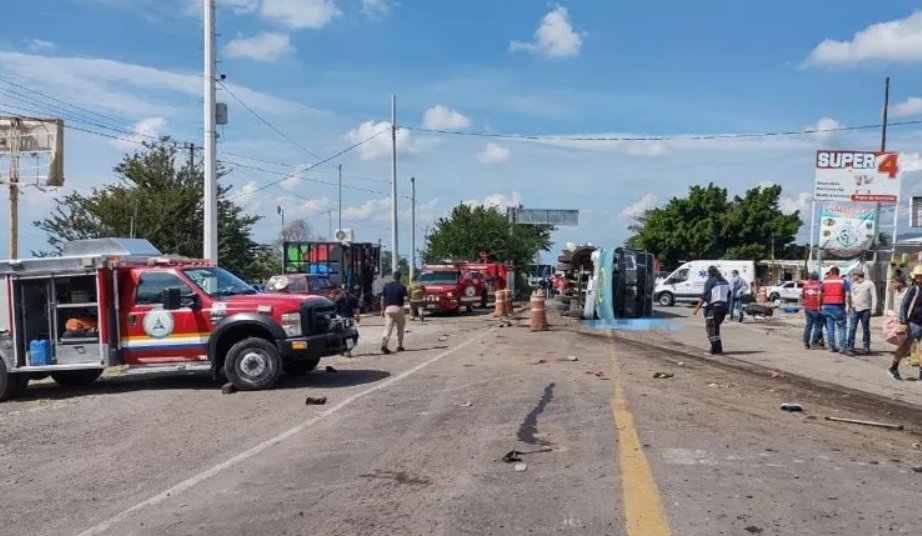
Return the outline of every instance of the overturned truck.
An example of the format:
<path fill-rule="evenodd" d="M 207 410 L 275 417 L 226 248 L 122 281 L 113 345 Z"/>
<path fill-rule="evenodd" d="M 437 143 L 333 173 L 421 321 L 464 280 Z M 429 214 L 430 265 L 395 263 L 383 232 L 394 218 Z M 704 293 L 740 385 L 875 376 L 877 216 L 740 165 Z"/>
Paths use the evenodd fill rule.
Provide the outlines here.
<path fill-rule="evenodd" d="M 600 248 L 589 245 L 580 246 L 569 245 L 560 257 L 557 269 L 562 282 L 559 295 L 554 306 L 563 313 L 575 317 L 587 319 L 642 318 L 652 316 L 653 296 L 655 284 L 655 258 L 646 251 L 621 248 Z"/>

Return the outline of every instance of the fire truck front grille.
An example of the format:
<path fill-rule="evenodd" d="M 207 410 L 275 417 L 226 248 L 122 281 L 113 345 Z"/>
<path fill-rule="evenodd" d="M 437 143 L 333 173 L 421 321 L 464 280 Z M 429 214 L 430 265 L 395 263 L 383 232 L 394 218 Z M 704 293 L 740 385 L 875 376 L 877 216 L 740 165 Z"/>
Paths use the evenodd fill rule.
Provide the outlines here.
<path fill-rule="evenodd" d="M 335 307 L 329 300 L 318 301 L 320 300 L 302 304 L 301 314 L 302 332 L 306 335 L 325 333 L 329 331 L 332 323 L 336 316 Z"/>

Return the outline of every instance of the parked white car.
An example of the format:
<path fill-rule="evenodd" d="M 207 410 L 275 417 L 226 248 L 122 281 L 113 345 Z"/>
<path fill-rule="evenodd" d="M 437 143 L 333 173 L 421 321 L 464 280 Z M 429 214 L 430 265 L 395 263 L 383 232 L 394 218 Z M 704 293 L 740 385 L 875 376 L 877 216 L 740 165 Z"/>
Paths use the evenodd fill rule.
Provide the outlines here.
<path fill-rule="evenodd" d="M 780 300 L 784 302 L 794 301 L 798 301 L 802 298 L 803 284 L 801 281 L 788 281 L 781 285 L 766 287 L 766 295 L 771 303 Z"/>

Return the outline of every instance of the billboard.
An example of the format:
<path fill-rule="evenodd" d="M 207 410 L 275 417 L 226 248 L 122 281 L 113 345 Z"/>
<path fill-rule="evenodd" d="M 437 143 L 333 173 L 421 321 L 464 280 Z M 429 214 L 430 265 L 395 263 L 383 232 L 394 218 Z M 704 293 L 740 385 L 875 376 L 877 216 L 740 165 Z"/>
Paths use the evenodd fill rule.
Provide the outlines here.
<path fill-rule="evenodd" d="M 894 204 L 899 201 L 901 184 L 899 160 L 899 154 L 887 152 L 821 150 L 817 152 L 815 164 L 815 176 L 814 199 L 821 202 L 827 201 L 838 202 L 864 202 Z"/>
<path fill-rule="evenodd" d="M 541 209 L 528 209 L 520 208 L 514 210 L 515 223 L 519 224 L 534 225 L 579 226 L 579 210 Z"/>
<path fill-rule="evenodd" d="M 830 252 L 839 257 L 853 257 L 870 248 L 874 241 L 876 230 L 876 207 L 851 205 L 849 206 L 828 206 L 822 209 L 821 218 L 819 247 Z"/>

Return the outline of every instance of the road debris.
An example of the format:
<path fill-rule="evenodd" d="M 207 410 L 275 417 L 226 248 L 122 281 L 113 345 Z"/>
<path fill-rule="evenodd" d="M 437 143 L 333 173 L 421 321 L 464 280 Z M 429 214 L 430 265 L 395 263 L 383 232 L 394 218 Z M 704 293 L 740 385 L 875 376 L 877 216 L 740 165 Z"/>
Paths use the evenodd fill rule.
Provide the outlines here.
<path fill-rule="evenodd" d="M 578 357 L 574 355 L 570 355 L 563 359 L 563 361 L 571 362 L 575 362 L 579 361 Z"/>
<path fill-rule="evenodd" d="M 325 369 L 327 373 L 338 373 L 338 370 L 336 369 L 332 366 L 326 366 Z"/>
<path fill-rule="evenodd" d="M 440 342 L 444 342 L 448 340 L 448 335 L 442 335 L 438 337 L 438 341 Z"/>
<path fill-rule="evenodd" d="M 312 397 L 310 396 L 305 399 L 305 405 L 325 405 L 327 402 L 327 397 L 323 396 L 319 397 Z"/>
<path fill-rule="evenodd" d="M 548 363 L 549 362 L 545 359 L 539 359 L 538 361 L 533 364 L 538 365 L 544 365 Z"/>
<path fill-rule="evenodd" d="M 914 466 L 913 468 L 912 466 L 912 471 L 916 472 L 917 473 L 922 473 L 922 466 Z"/>
<path fill-rule="evenodd" d="M 670 373 L 662 372 L 657 372 L 653 374 L 653 378 L 656 379 L 670 379 L 674 377 L 674 374 Z"/>
<path fill-rule="evenodd" d="M 684 365 L 686 364 L 682 361 L 679 361 L 677 364 L 677 366 L 682 367 L 686 366 Z"/>
<path fill-rule="evenodd" d="M 595 376 L 601 379 L 605 379 L 606 377 L 606 376 L 603 370 L 598 370 L 595 372 Z"/>
<path fill-rule="evenodd" d="M 459 407 L 467 408 L 468 407 L 472 407 L 472 405 L 473 405 L 471 401 L 466 401 L 465 403 L 459 404 L 454 404 L 454 406 Z"/>
<path fill-rule="evenodd" d="M 514 466 L 516 472 L 523 472 L 527 470 L 527 464 L 523 463 L 519 463 Z"/>
<path fill-rule="evenodd" d="M 804 410 L 803 406 L 798 403 L 783 403 L 780 409 L 784 411 L 791 412 L 803 412 Z"/>
<path fill-rule="evenodd" d="M 512 450 L 505 455 L 502 459 L 503 462 L 510 463 L 520 462 L 522 460 L 521 456 L 525 453 L 516 450 Z"/>
<path fill-rule="evenodd" d="M 753 525 L 746 526 L 744 530 L 752 534 L 759 534 L 763 532 L 763 528 Z"/>
<path fill-rule="evenodd" d="M 221 387 L 222 394 L 232 394 L 238 391 L 237 387 L 232 384 L 233 383 L 228 382 Z"/>
<path fill-rule="evenodd" d="M 716 388 L 720 386 L 716 383 L 711 383 L 707 385 L 711 388 Z"/>
<path fill-rule="evenodd" d="M 833 417 L 827 416 L 824 420 L 835 422 L 839 422 L 855 424 L 897 430 L 904 430 L 904 425 L 862 420 Z"/>
<path fill-rule="evenodd" d="M 912 444 L 912 448 L 915 449 L 922 449 L 922 442 L 915 442 Z"/>
<path fill-rule="evenodd" d="M 785 375 L 780 371 L 772 371 L 771 374 L 771 378 L 774 379 L 781 379 L 785 378 Z"/>

